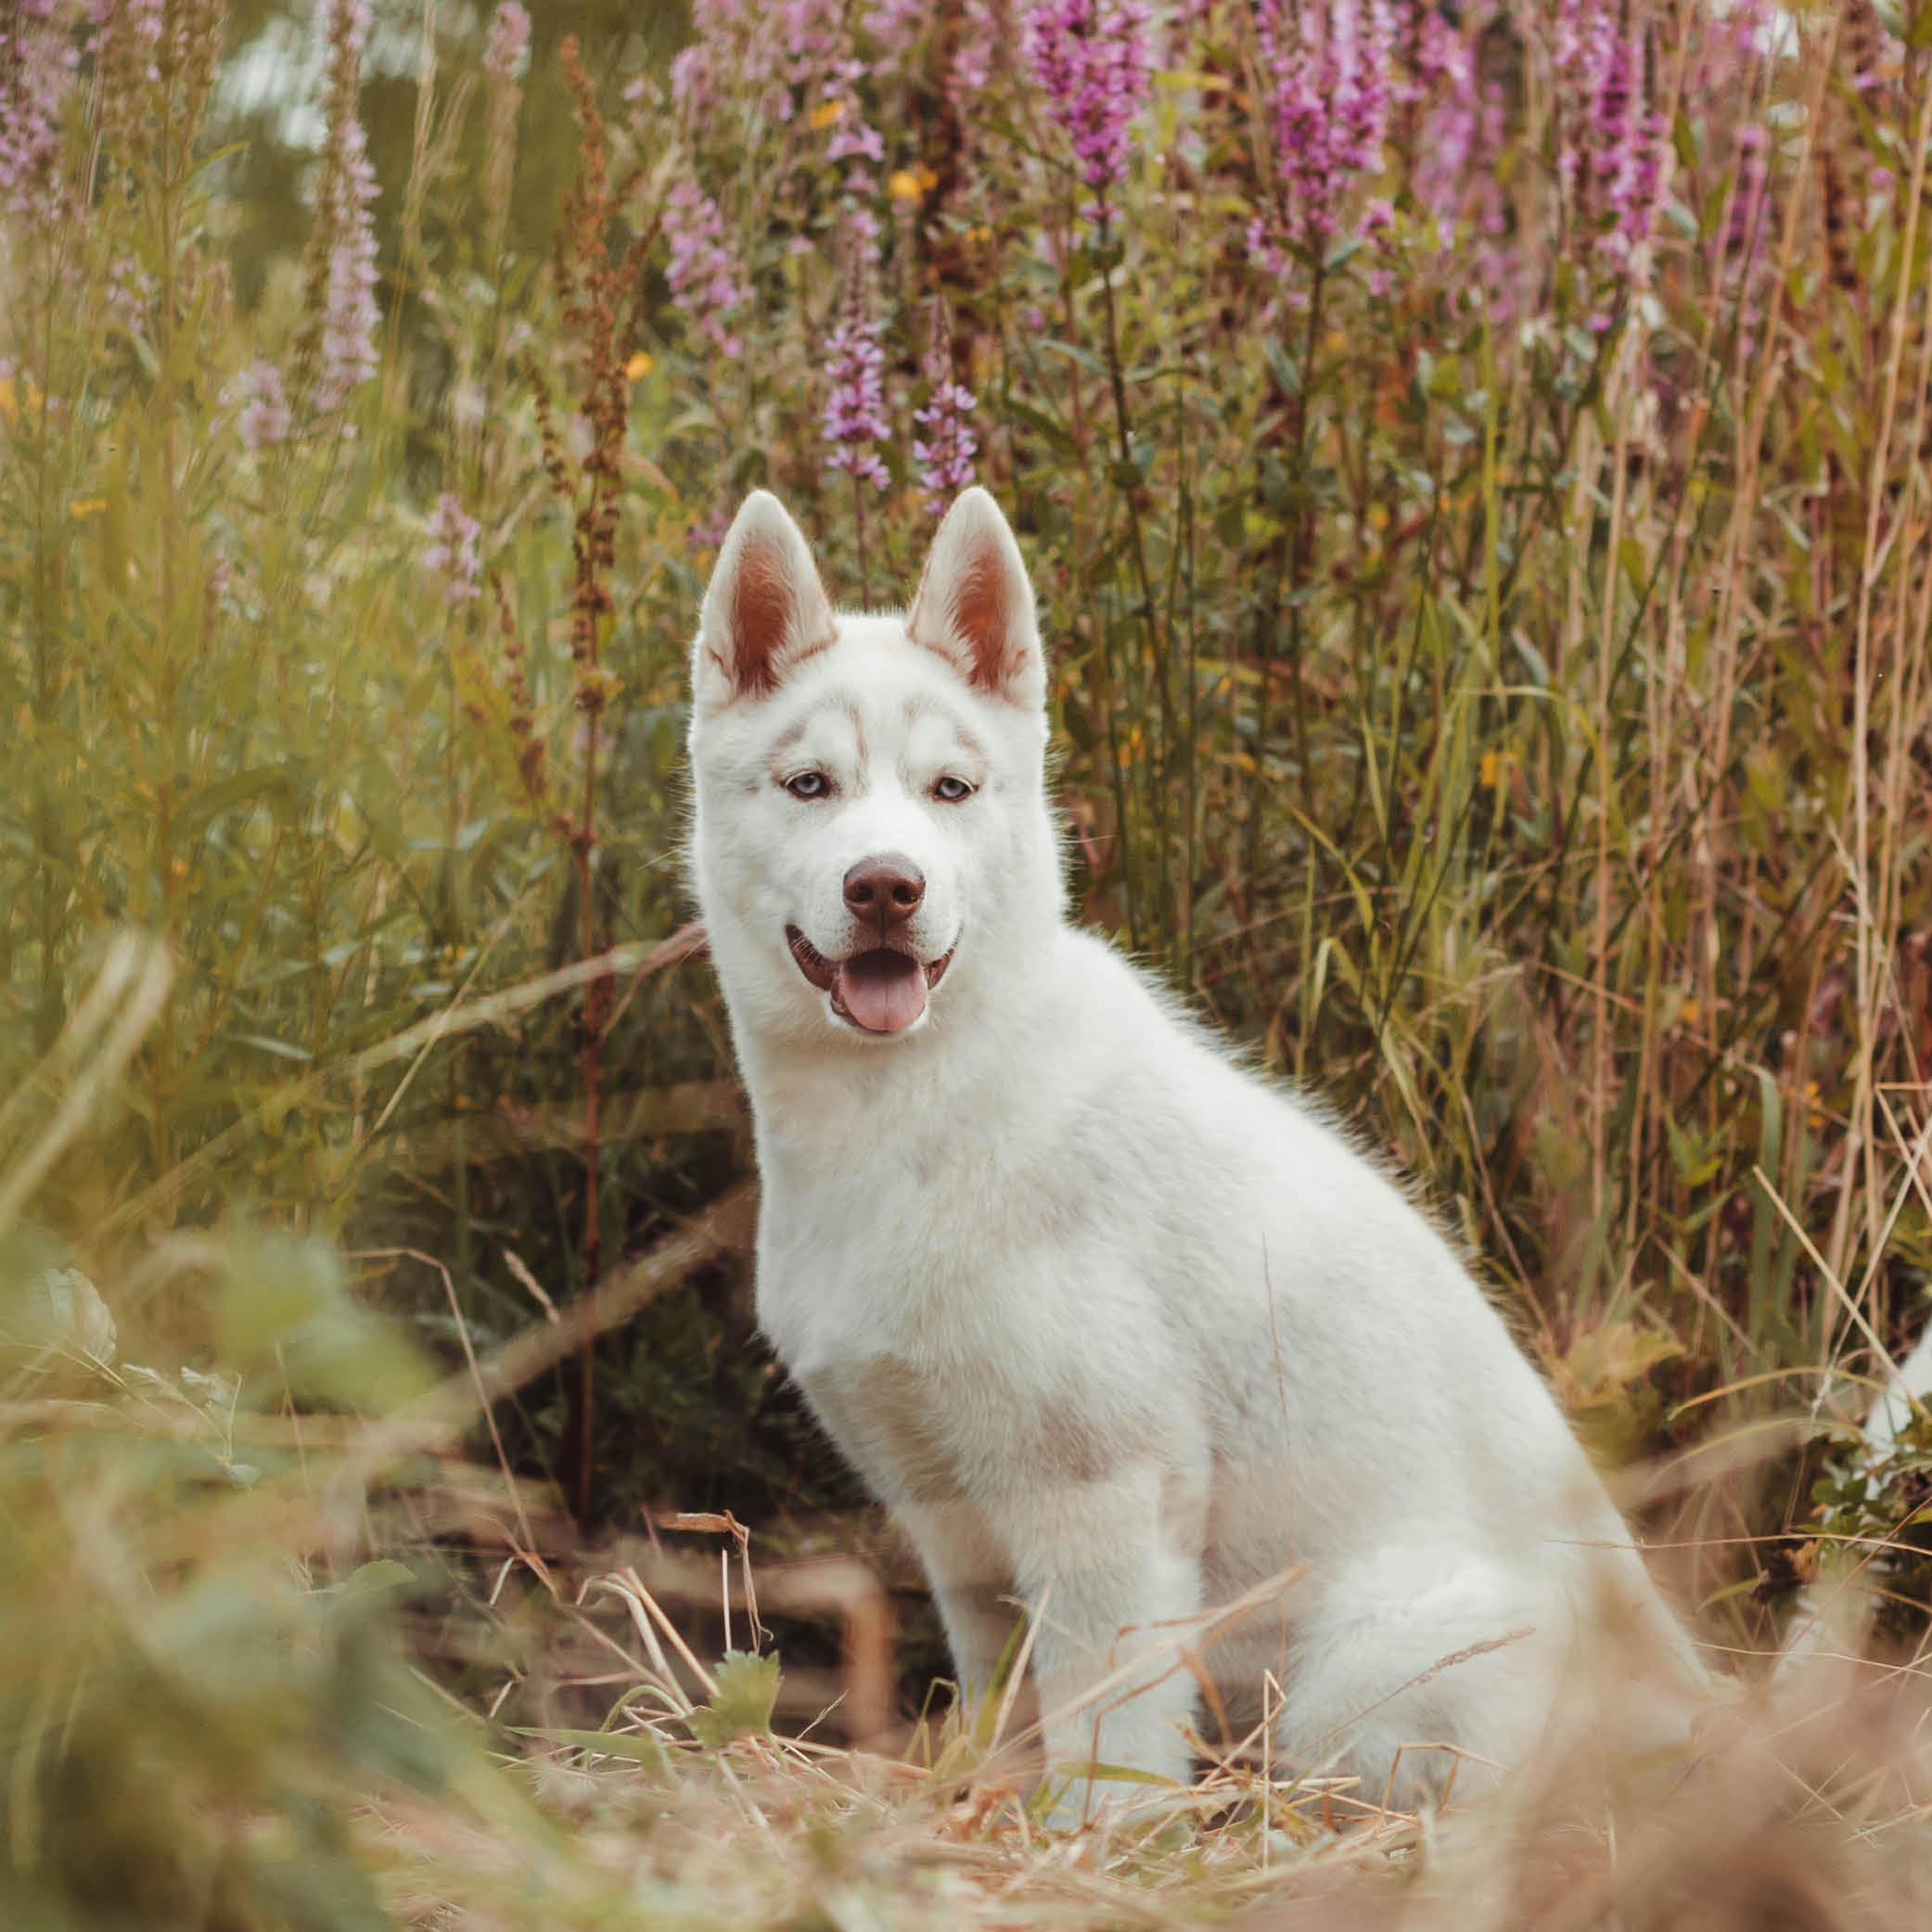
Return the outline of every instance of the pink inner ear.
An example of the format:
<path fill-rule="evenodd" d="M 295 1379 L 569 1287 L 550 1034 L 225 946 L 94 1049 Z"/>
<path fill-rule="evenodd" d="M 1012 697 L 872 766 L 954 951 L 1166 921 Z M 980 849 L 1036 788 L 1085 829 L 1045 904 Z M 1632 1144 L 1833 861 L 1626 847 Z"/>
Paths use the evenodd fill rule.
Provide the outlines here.
<path fill-rule="evenodd" d="M 1006 682 L 1011 620 L 1005 577 L 997 553 L 988 547 L 973 557 L 962 574 L 952 602 L 952 626 L 969 650 L 971 661 L 970 684 L 979 688 L 996 691 Z"/>
<path fill-rule="evenodd" d="M 792 619 L 792 600 L 783 561 L 765 545 L 748 544 L 740 559 L 733 593 L 730 615 L 733 680 L 739 690 L 767 693 L 776 687 L 775 660 L 787 637 Z"/>

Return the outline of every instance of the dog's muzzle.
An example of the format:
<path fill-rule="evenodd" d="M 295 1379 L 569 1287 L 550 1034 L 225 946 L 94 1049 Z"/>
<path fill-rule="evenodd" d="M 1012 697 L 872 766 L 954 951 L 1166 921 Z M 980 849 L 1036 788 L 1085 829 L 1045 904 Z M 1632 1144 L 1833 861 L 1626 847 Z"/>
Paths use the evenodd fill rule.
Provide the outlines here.
<path fill-rule="evenodd" d="M 940 982 L 956 948 L 929 962 L 920 960 L 904 945 L 902 923 L 890 941 L 834 961 L 816 950 L 797 927 L 787 927 L 787 942 L 799 969 L 810 984 L 828 994 L 835 1013 L 846 1022 L 872 1034 L 891 1034 L 908 1030 L 925 1011 L 929 992 Z"/>

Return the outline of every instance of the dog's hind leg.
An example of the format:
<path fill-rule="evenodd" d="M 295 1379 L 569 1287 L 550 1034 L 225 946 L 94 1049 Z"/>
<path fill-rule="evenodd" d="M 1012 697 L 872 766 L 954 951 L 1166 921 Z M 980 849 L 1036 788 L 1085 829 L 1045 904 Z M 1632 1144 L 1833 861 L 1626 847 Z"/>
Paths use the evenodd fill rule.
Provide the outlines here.
<path fill-rule="evenodd" d="M 1463 1798 L 1488 1787 L 1534 1752 L 1542 1737 L 1573 1643 L 1574 1617 L 1560 1590 L 1493 1560 L 1406 1545 L 1371 1554 L 1332 1579 L 1298 1619 L 1278 1743 L 1285 1759 L 1310 1772 L 1354 1774 L 1362 1799 L 1406 1810 L 1452 1791 Z"/>

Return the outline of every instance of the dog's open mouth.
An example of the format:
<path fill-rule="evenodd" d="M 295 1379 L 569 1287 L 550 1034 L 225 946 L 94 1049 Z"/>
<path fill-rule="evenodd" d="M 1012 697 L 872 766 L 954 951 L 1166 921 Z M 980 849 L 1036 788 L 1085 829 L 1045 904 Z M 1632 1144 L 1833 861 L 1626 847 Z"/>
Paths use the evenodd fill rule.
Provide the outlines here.
<path fill-rule="evenodd" d="M 868 950 L 837 961 L 818 953 L 797 927 L 787 927 L 787 944 L 802 974 L 812 986 L 829 993 L 835 1013 L 851 1024 L 874 1033 L 893 1033 L 910 1028 L 925 1010 L 929 991 L 938 985 L 953 955 L 953 948 L 931 962 L 922 962 L 908 953 L 886 946 Z"/>

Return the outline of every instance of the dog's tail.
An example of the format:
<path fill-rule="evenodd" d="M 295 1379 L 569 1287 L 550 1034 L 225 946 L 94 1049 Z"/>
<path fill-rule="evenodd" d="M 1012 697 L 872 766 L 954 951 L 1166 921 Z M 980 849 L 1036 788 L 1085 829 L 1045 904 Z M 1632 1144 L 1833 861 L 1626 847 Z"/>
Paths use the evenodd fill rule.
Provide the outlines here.
<path fill-rule="evenodd" d="M 1807 1664 L 1827 1657 L 1840 1659 L 1862 1651 L 1874 1614 L 1874 1597 L 1867 1579 L 1868 1566 L 1862 1562 L 1856 1570 L 1811 1581 L 1805 1588 L 1772 1672 L 1772 1683 L 1781 1688 L 1801 1675 Z M 1854 1465 L 1862 1472 L 1872 1469 L 1890 1455 L 1908 1423 L 1932 1401 L 1932 1324 L 1928 1324 L 1902 1363 L 1888 1365 L 1888 1380 L 1865 1422 Z"/>

